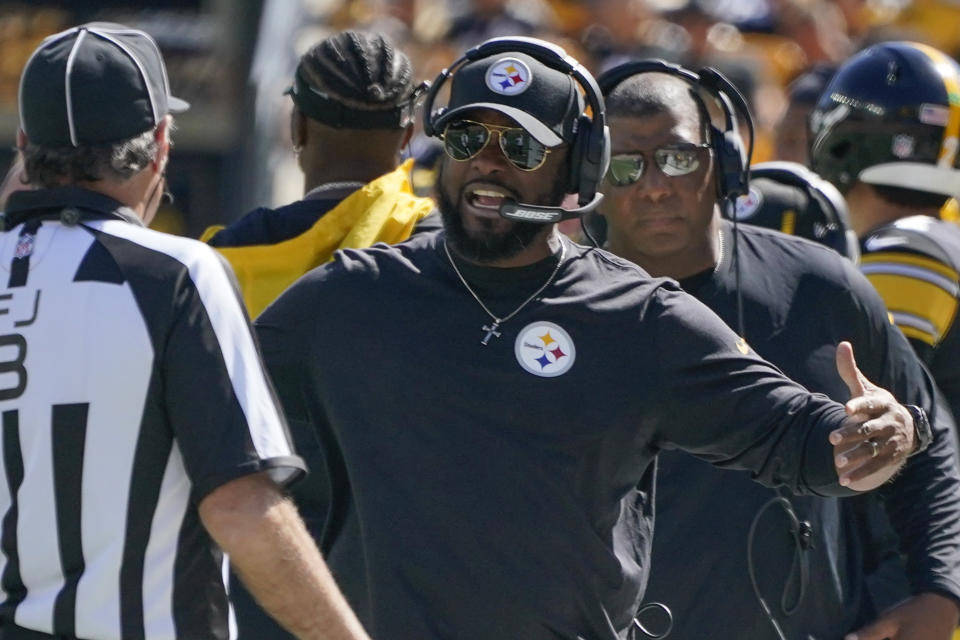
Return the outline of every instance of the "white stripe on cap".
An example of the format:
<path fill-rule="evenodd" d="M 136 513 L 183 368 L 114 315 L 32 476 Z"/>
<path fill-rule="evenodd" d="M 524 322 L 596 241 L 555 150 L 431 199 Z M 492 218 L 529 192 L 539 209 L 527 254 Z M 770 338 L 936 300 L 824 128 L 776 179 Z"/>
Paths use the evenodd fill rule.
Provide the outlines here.
<path fill-rule="evenodd" d="M 76 56 L 82 41 L 86 34 L 86 30 L 81 30 L 75 40 L 68 57 L 65 69 L 65 98 L 66 104 L 67 120 L 71 144 L 75 147 L 79 147 L 73 116 L 73 111 L 71 87 L 71 73 Z"/>
<path fill-rule="evenodd" d="M 159 123 L 157 104 L 151 88 L 151 84 L 148 76 L 138 57 L 131 52 L 125 44 L 110 35 L 111 31 L 100 29 L 90 31 L 95 35 L 112 43 L 120 49 L 133 61 L 137 68 L 145 86 L 148 94 L 153 118 L 153 125 L 155 126 Z M 139 36 L 143 36 L 143 32 L 134 32 Z"/>

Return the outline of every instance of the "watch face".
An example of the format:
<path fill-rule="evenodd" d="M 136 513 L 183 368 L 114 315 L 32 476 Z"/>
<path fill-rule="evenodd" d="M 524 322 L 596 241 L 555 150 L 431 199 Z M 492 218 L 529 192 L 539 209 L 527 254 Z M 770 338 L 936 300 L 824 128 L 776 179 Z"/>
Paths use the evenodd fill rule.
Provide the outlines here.
<path fill-rule="evenodd" d="M 916 442 L 914 451 L 909 455 L 913 455 L 926 449 L 932 441 L 932 431 L 925 411 L 920 407 L 913 405 L 905 405 L 913 418 Z"/>

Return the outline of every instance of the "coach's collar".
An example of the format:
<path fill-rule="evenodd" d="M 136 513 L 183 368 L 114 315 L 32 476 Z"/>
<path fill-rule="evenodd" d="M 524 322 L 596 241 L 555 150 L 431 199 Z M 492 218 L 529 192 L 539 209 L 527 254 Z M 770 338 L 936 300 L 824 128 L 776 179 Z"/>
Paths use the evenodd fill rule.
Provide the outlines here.
<path fill-rule="evenodd" d="M 6 210 L 3 215 L 3 229 L 8 230 L 26 221 L 33 219 L 59 219 L 66 224 L 74 224 L 84 220 L 117 219 L 140 226 L 144 226 L 142 221 L 133 210 L 110 197 L 103 194 L 76 186 L 62 186 L 49 189 L 27 190 L 15 192 L 9 196 Z"/>

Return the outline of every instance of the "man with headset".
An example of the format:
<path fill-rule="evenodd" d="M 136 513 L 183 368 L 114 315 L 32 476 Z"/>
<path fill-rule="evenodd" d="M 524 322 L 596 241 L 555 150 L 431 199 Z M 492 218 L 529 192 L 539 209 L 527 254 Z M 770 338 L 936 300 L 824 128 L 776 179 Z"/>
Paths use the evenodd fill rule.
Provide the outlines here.
<path fill-rule="evenodd" d="M 600 209 L 607 223 L 607 247 L 655 275 L 671 277 L 735 328 L 744 342 L 808 388 L 844 402 L 849 389 L 825 363 L 841 341 L 850 340 L 861 357 L 862 369 L 905 402 L 923 406 L 932 417 L 937 438 L 929 449 L 912 457 L 900 477 L 880 490 L 909 560 L 910 585 L 892 585 L 884 601 L 868 600 L 882 593 L 877 555 L 897 552 L 875 531 L 876 505 L 869 495 L 845 501 L 820 497 L 793 497 L 758 486 L 747 475 L 723 473 L 684 452 L 668 451 L 659 456 L 657 535 L 654 540 L 648 598 L 668 606 L 674 613 L 674 634 L 680 638 L 782 639 L 835 638 L 859 628 L 876 609 L 917 593 L 883 617 L 900 632 L 891 638 L 948 638 L 957 621 L 957 602 L 960 597 L 960 477 L 950 412 L 937 406 L 935 388 L 900 332 L 889 322 L 881 300 L 851 262 L 814 243 L 723 219 L 721 210 L 747 191 L 747 162 L 734 124 L 736 104 L 749 123 L 747 109 L 734 88 L 710 68 L 698 73 L 660 61 L 639 61 L 613 68 L 597 79 L 606 97 L 612 145 L 607 197 Z M 708 119 L 707 99 L 715 99 L 725 114 L 725 129 L 719 129 Z M 710 615 L 704 615 L 703 602 L 710 602 Z"/>
<path fill-rule="evenodd" d="M 418 236 L 402 244 L 339 252 L 333 262 L 305 275 L 256 320 L 263 353 L 294 430 L 304 430 L 317 444 L 306 458 L 328 483 L 318 501 L 327 505 L 320 543 L 334 574 L 365 626 L 378 638 L 489 640 L 493 638 L 613 640 L 631 635 L 645 580 L 652 521 L 653 458 L 661 448 L 684 447 L 723 467 L 750 469 L 760 481 L 801 491 L 843 493 L 880 485 L 907 455 L 922 448 L 910 412 L 859 374 L 845 346 L 837 361 L 857 397 L 846 407 L 809 393 L 750 352 L 718 318 L 666 279 L 650 279 L 637 267 L 597 249 L 578 246 L 561 237 L 552 222 L 593 208 L 608 152 L 602 100 L 594 79 L 558 47 L 533 39 L 495 39 L 467 52 L 435 81 L 425 102 L 425 131 L 445 142 L 437 193 L 445 231 Z M 451 77 L 447 107 L 433 111 L 433 102 Z M 581 207 L 567 212 L 558 205 L 575 192 Z"/>

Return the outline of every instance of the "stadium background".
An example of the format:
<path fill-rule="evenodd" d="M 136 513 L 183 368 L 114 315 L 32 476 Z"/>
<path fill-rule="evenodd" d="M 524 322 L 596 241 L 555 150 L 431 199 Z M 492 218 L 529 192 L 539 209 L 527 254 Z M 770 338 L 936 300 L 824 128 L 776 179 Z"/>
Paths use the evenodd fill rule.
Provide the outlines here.
<path fill-rule="evenodd" d="M 191 102 L 193 109 L 177 118 L 174 156 L 167 174 L 176 202 L 163 208 L 153 226 L 196 238 L 210 224 L 227 222 L 258 205 L 274 206 L 299 198 L 303 184 L 288 137 L 289 100 L 283 96 L 300 53 L 331 31 L 351 27 L 385 31 L 412 57 L 418 79 L 430 79 L 462 51 L 490 36 L 531 35 L 558 42 L 595 73 L 629 56 L 658 56 L 696 68 L 709 63 L 727 73 L 748 97 L 756 120 L 758 137 L 754 162 L 773 159 L 772 132 L 786 105 L 786 85 L 799 74 L 817 64 L 837 64 L 862 47 L 881 40 L 908 39 L 930 44 L 957 58 L 960 54 L 960 0 L 191 0 L 70 0 L 31 0 L 27 3 L 0 0 L 0 169 L 4 174 L 13 158 L 17 125 L 17 89 L 21 68 L 42 37 L 81 22 L 96 20 L 116 21 L 143 29 L 154 36 L 166 56 L 173 93 Z M 437 149 L 419 135 L 410 149 L 423 163 L 415 180 L 423 191 L 430 190 L 429 164 Z"/>
<path fill-rule="evenodd" d="M 595 72 L 628 56 L 654 55 L 692 66 L 711 64 L 729 74 L 751 101 L 759 131 L 755 161 L 771 159 L 771 133 L 785 105 L 785 87 L 796 75 L 815 64 L 839 62 L 864 45 L 878 40 L 907 38 L 928 43 L 956 56 L 960 53 L 960 0 L 373 0 L 155 0 L 133 3 L 120 0 L 32 0 L 28 3 L 0 0 L 0 169 L 5 171 L 12 158 L 17 122 L 16 92 L 19 74 L 30 52 L 44 36 L 87 20 L 118 21 L 144 29 L 156 38 L 167 58 L 173 92 L 191 102 L 194 108 L 177 119 L 174 156 L 168 175 L 177 202 L 165 207 L 154 226 L 194 237 L 210 224 L 232 220 L 255 206 L 280 204 L 299 198 L 302 182 L 288 138 L 289 100 L 283 96 L 299 54 L 330 31 L 350 27 L 384 30 L 412 56 L 417 77 L 428 80 L 466 48 L 494 35 L 533 35 L 558 42 Z M 418 136 L 411 148 L 427 167 L 435 152 L 429 141 Z M 422 189 L 429 189 L 429 170 L 414 176 Z"/>

